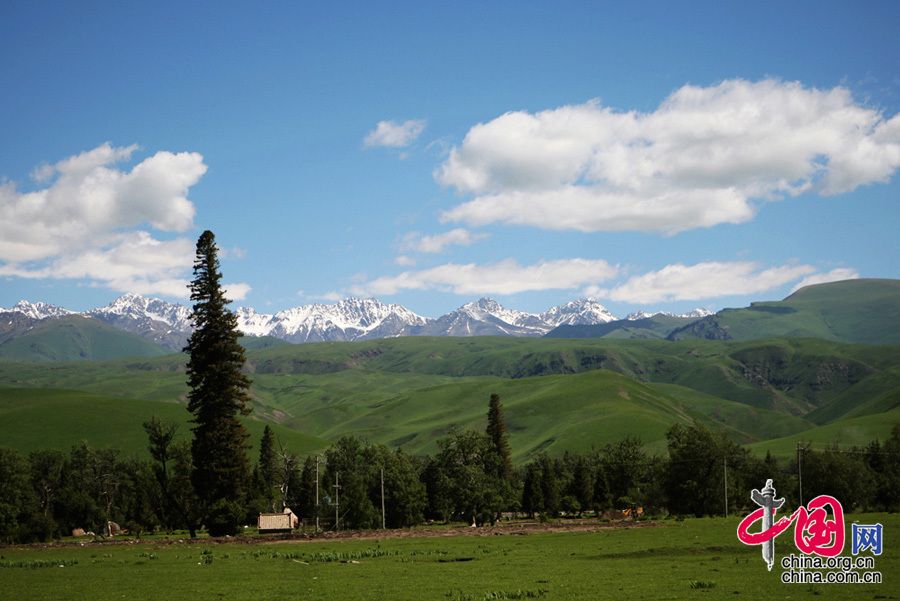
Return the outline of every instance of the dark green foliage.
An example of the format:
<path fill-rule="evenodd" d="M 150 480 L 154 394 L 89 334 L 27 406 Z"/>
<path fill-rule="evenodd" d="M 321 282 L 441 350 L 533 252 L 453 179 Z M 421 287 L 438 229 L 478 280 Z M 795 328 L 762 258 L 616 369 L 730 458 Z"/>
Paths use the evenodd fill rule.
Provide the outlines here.
<path fill-rule="evenodd" d="M 499 459 L 497 477 L 508 482 L 512 480 L 513 471 L 511 457 L 511 453 L 503 413 L 502 403 L 498 394 L 492 393 L 489 400 L 488 422 L 486 432 L 490 438 Z"/>
<path fill-rule="evenodd" d="M 0 446 L 0 504 L 0 541 L 9 542 L 17 540 L 26 525 L 29 513 L 35 503 L 29 480 L 30 472 L 26 459 L 16 451 Z"/>
<path fill-rule="evenodd" d="M 317 457 L 311 455 L 306 458 L 300 475 L 300 479 L 296 486 L 297 490 L 296 500 L 293 505 L 289 505 L 298 515 L 314 519 L 319 513 L 319 508 L 316 497 L 317 483 Z M 317 484 L 321 487 L 321 481 Z"/>
<path fill-rule="evenodd" d="M 665 482 L 665 490 L 670 511 L 677 514 L 720 515 L 725 513 L 726 468 L 729 509 L 747 507 L 749 503 L 747 493 L 750 489 L 763 487 L 766 478 L 773 478 L 777 483 L 786 480 L 779 477 L 777 466 L 770 454 L 764 462 L 752 456 L 749 452 L 732 442 L 723 433 L 713 433 L 701 425 L 688 426 L 674 425 L 668 433 L 668 447 L 669 457 Z M 783 491 L 787 491 L 789 487 L 782 484 L 775 484 Z"/>
<path fill-rule="evenodd" d="M 113 449 L 95 449 L 86 444 L 75 445 L 67 455 L 56 451 L 36 451 L 26 458 L 14 451 L 0 448 L 0 539 L 7 542 L 45 541 L 80 528 L 102 535 L 107 519 L 119 523 L 136 536 L 160 527 L 197 529 L 200 505 L 191 485 L 191 453 L 188 444 L 175 441 L 172 426 L 152 420 L 146 424 L 154 460 L 146 462 L 123 456 Z M 797 505 L 797 463 L 779 462 L 770 455 L 758 459 L 722 436 L 695 425 L 670 430 L 669 457 L 648 456 L 636 439 L 625 439 L 590 454 L 568 453 L 557 459 L 541 453 L 522 469 L 521 509 L 543 519 L 564 513 L 570 515 L 596 508 L 624 509 L 636 503 L 652 514 L 668 509 L 673 514 L 721 514 L 724 510 L 724 466 L 728 467 L 728 499 L 731 516 L 752 510 L 748 492 L 772 477 L 791 507 Z M 426 516 L 486 523 L 507 507 L 502 482 L 497 476 L 498 456 L 489 437 L 473 431 L 454 431 L 440 441 L 438 455 L 417 459 L 381 445 L 368 445 L 354 438 L 344 438 L 326 452 L 329 468 L 323 472 L 322 497 L 323 526 L 330 527 L 334 508 L 334 489 L 330 487 L 340 473 L 340 515 L 342 528 L 375 528 L 381 525 L 381 474 L 383 469 L 386 526 L 393 528 L 420 524 Z M 807 448 L 802 452 L 804 501 L 822 493 L 836 496 L 847 510 L 892 510 L 900 507 L 900 430 L 898 426 L 884 443 L 874 441 L 863 448 L 814 450 Z M 314 518 L 315 457 L 308 457 L 301 468 L 295 454 L 283 453 L 280 461 L 288 480 L 284 490 L 290 506 L 305 518 Z M 244 518 L 250 509 L 246 502 L 223 500 L 206 507 L 207 524 L 216 531 Z"/>
<path fill-rule="evenodd" d="M 541 492 L 543 499 L 543 511 L 550 516 L 557 516 L 561 508 L 561 501 L 559 477 L 559 467 L 557 462 L 545 454 L 542 454 L 537 460 L 541 470 Z"/>
<path fill-rule="evenodd" d="M 606 486 L 606 495 L 610 500 L 615 508 L 621 508 L 630 504 L 643 502 L 642 486 L 647 480 L 649 461 L 649 457 L 643 447 L 641 440 L 635 437 L 627 437 L 617 442 L 605 445 L 600 455 L 601 464 Z"/>
<path fill-rule="evenodd" d="M 261 438 L 258 462 L 254 472 L 257 482 L 257 492 L 263 499 L 269 511 L 275 511 L 275 503 L 278 475 L 278 455 L 275 447 L 276 443 L 274 434 L 271 428 L 266 424 Z"/>
<path fill-rule="evenodd" d="M 326 452 L 327 466 L 323 480 L 331 501 L 330 505 L 333 517 L 334 505 L 338 505 L 339 528 L 376 528 L 380 523 L 379 515 L 369 494 L 370 485 L 368 475 L 370 467 L 361 462 L 363 447 L 358 439 L 350 437 L 343 437 Z M 336 484 L 339 488 L 335 489 Z"/>
<path fill-rule="evenodd" d="M 531 462 L 525 468 L 523 483 L 523 493 L 521 507 L 525 511 L 533 518 L 537 512 L 543 512 L 544 506 L 543 495 L 541 483 L 542 477 L 542 473 L 540 465 L 536 462 Z"/>
<path fill-rule="evenodd" d="M 58 501 L 64 481 L 65 467 L 65 455 L 57 450 L 38 450 L 29 454 L 29 461 L 31 468 L 31 482 L 38 505 L 38 509 L 43 516 L 53 516 L 54 506 Z"/>
<path fill-rule="evenodd" d="M 427 517 L 448 522 L 454 517 L 455 503 L 449 494 L 451 485 L 447 472 L 435 457 L 425 457 L 420 477 L 425 486 L 427 499 Z"/>
<path fill-rule="evenodd" d="M 882 445 L 875 441 L 868 446 L 866 459 L 870 469 L 874 472 L 875 486 L 873 504 L 878 509 L 893 511 L 900 509 L 900 424 L 893 426 L 891 435 L 886 442 Z"/>
<path fill-rule="evenodd" d="M 589 461 L 585 456 L 580 455 L 575 458 L 571 482 L 567 490 L 568 495 L 577 500 L 579 507 L 579 511 L 585 511 L 591 509 L 594 505 L 594 480 L 593 475 Z"/>
<path fill-rule="evenodd" d="M 604 510 L 610 508 L 610 498 L 609 487 L 607 483 L 606 471 L 603 462 L 598 461 L 594 473 L 593 482 L 594 486 L 593 491 L 593 496 L 594 508 L 598 510 Z"/>
<path fill-rule="evenodd" d="M 278 458 L 278 474 L 277 478 L 280 493 L 280 506 L 274 509 L 282 510 L 287 506 L 294 511 L 299 512 L 304 503 L 303 498 L 307 493 L 304 484 L 301 480 L 300 463 L 299 457 L 295 454 L 282 449 Z M 305 515 L 301 511 L 300 515 Z"/>
<path fill-rule="evenodd" d="M 192 464 L 189 447 L 184 443 L 176 443 L 177 424 L 171 423 L 163 423 L 155 416 L 143 424 L 148 436 L 149 451 L 153 461 L 151 468 L 156 484 L 150 493 L 155 512 L 160 524 L 169 531 L 179 528 L 187 528 L 193 537 L 196 533 L 198 504 L 190 477 Z"/>
<path fill-rule="evenodd" d="M 840 500 L 846 512 L 865 508 L 876 487 L 876 483 L 872 473 L 866 463 L 866 456 L 863 452 L 853 453 L 842 453 L 835 447 L 821 451 L 809 449 L 801 449 L 803 496 L 804 504 L 816 496 L 826 494 L 834 497 Z"/>
<path fill-rule="evenodd" d="M 192 452 L 194 470 L 192 479 L 197 495 L 208 512 L 208 524 L 211 535 L 236 534 L 243 513 L 235 508 L 240 506 L 248 493 L 249 465 L 247 457 L 247 434 L 237 416 L 250 412 L 248 389 L 251 381 L 242 371 L 245 361 L 244 350 L 238 342 L 239 334 L 235 315 L 227 310 L 228 299 L 224 296 L 214 235 L 206 230 L 198 239 L 191 294 L 193 304 L 192 323 L 194 329 L 185 350 L 190 356 L 186 370 L 188 381 L 188 408 L 194 417 Z"/>
<path fill-rule="evenodd" d="M 374 445 L 363 449 L 363 461 L 370 467 L 369 478 L 369 496 L 378 513 L 381 506 L 381 477 L 383 468 L 384 487 L 385 524 L 388 528 L 407 527 L 423 522 L 427 500 L 425 487 L 419 477 L 418 470 L 412 459 L 400 450 L 393 451 L 382 445 Z M 382 525 L 379 517 L 377 526 Z"/>
<path fill-rule="evenodd" d="M 501 461 L 491 440 L 487 435 L 472 431 L 460 431 L 456 430 L 437 442 L 439 450 L 432 468 L 438 472 L 430 479 L 437 490 L 429 491 L 429 498 L 441 497 L 445 499 L 443 510 L 447 511 L 448 515 L 476 523 L 493 520 L 509 501 L 507 490 L 497 475 Z"/>

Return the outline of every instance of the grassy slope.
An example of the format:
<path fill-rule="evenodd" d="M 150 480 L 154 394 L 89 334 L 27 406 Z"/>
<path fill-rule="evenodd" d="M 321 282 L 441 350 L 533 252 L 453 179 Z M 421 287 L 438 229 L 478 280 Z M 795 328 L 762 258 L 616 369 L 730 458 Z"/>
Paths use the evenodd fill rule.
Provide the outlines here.
<path fill-rule="evenodd" d="M 165 349 L 137 335 L 122 331 L 93 319 L 76 316 L 69 316 L 64 318 L 42 320 L 31 330 L 23 335 L 0 344 L 0 357 L 11 360 L 44 362 L 53 361 L 82 360 L 109 360 L 122 357 L 147 357 L 158 356 L 168 353 Z"/>
<path fill-rule="evenodd" d="M 189 415 L 184 405 L 179 404 L 112 397 L 72 390 L 0 388 L 0 428 L 2 444 L 25 452 L 45 448 L 67 449 L 83 440 L 98 448 L 115 447 L 129 454 L 146 454 L 146 436 L 141 424 L 154 415 L 164 420 L 178 423 L 181 436 L 187 438 L 190 428 Z M 298 452 L 308 452 L 324 448 L 328 444 L 321 439 L 276 425 L 272 425 L 279 439 L 289 448 Z M 258 419 L 245 419 L 244 423 L 251 436 L 250 443 L 255 444 L 260 439 L 265 423 Z"/>
<path fill-rule="evenodd" d="M 900 280 L 861 279 L 810 286 L 803 288 L 782 301 L 753 303 L 749 308 L 723 310 L 674 334 L 679 339 L 702 337 L 714 331 L 725 331 L 733 340 L 751 340 L 775 337 L 813 337 L 822 339 L 869 344 L 900 344 Z"/>
<path fill-rule="evenodd" d="M 653 448 L 661 448 L 668 425 L 696 418 L 715 428 L 725 428 L 736 441 L 750 442 L 795 434 L 818 424 L 892 409 L 900 396 L 900 347 L 873 347 L 812 340 L 772 340 L 747 343 L 529 339 L 491 338 L 408 338 L 378 341 L 282 346 L 249 352 L 255 416 L 292 430 L 330 439 L 347 433 L 406 448 L 413 452 L 433 452 L 435 440 L 454 424 L 482 429 L 489 393 L 498 392 L 504 400 L 516 457 L 520 460 L 536 450 L 585 450 L 628 434 L 638 435 Z M 78 390 L 106 397 L 172 402 L 184 399 L 183 355 L 115 361 L 35 364 L 0 362 L 0 386 Z M 124 429 L 122 447 L 130 446 L 131 430 Z M 0 421 L 0 435 L 8 428 Z M 864 423 L 875 426 L 877 418 Z"/>
<path fill-rule="evenodd" d="M 893 427 L 900 423 L 900 407 L 886 412 L 843 419 L 791 435 L 751 444 L 750 448 L 761 453 L 771 451 L 773 455 L 790 456 L 796 453 L 797 443 L 811 443 L 813 448 L 820 450 L 836 443 L 841 448 L 851 446 L 863 446 L 876 438 L 883 440 L 889 437 Z"/>

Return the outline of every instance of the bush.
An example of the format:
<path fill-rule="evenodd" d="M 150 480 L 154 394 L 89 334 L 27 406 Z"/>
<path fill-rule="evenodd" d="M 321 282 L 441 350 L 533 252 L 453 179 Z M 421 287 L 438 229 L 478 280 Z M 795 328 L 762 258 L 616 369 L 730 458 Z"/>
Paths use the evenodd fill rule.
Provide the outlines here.
<path fill-rule="evenodd" d="M 237 534 L 239 530 L 241 521 L 245 514 L 243 506 L 236 502 L 223 499 L 219 499 L 211 506 L 207 520 L 207 528 L 210 535 L 216 537 Z"/>

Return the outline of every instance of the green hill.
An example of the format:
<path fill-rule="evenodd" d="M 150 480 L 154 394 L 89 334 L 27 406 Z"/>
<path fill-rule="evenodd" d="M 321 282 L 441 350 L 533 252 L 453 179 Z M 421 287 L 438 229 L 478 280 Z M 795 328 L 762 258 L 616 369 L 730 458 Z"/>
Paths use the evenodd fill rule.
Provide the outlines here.
<path fill-rule="evenodd" d="M 638 435 L 650 448 L 663 449 L 665 431 L 672 423 L 698 420 L 744 444 L 795 436 L 827 424 L 839 433 L 843 421 L 864 418 L 855 431 L 876 434 L 894 419 L 900 396 L 900 346 L 855 345 L 811 339 L 777 339 L 745 342 L 588 339 L 479 338 L 406 338 L 347 343 L 287 345 L 248 351 L 254 426 L 269 422 L 284 431 L 311 437 L 319 444 L 348 433 L 421 453 L 434 451 L 434 442 L 453 426 L 483 428 L 489 394 L 496 391 L 504 400 L 515 457 L 519 461 L 538 451 L 586 450 L 628 435 Z M 122 448 L 143 448 L 140 422 L 156 408 L 188 418 L 182 406 L 186 393 L 183 354 L 102 362 L 0 362 L 0 403 L 11 389 L 31 389 L 35 397 L 16 393 L 19 404 L 30 404 L 46 390 L 59 403 L 68 395 L 85 399 L 66 407 L 59 424 L 98 423 L 98 416 L 91 406 L 99 403 L 118 419 L 116 433 L 87 428 L 92 437 L 114 436 Z M 39 444 L 57 434 L 41 431 L 41 413 L 57 414 L 59 406 L 38 407 L 17 420 L 0 419 L 0 438 L 17 445 Z M 140 414 L 118 413 L 122 405 Z"/>
<path fill-rule="evenodd" d="M 122 331 L 93 319 L 75 315 L 56 319 L 46 319 L 40 321 L 24 334 L 7 340 L 0 344 L 0 357 L 11 360 L 24 361 L 108 360 L 125 357 L 146 357 L 159 356 L 170 352 L 165 349 L 137 335 Z"/>
<path fill-rule="evenodd" d="M 759 442 L 749 445 L 750 449 L 762 454 L 768 451 L 777 456 L 795 456 L 798 443 L 820 450 L 836 445 L 840 448 L 845 449 L 850 446 L 864 446 L 877 437 L 881 442 L 889 437 L 894 426 L 900 423 L 900 407 L 886 412 L 843 419 L 787 436 Z"/>
<path fill-rule="evenodd" d="M 183 404 L 151 401 L 101 395 L 81 391 L 45 388 L 41 389 L 0 388 L 0 436 L 4 445 L 26 452 L 46 448 L 66 450 L 84 440 L 96 448 L 113 447 L 129 454 L 146 455 L 147 438 L 141 424 L 153 416 L 179 424 L 179 435 L 187 440 L 190 432 L 189 414 Z M 326 448 L 327 442 L 319 438 L 270 423 L 278 438 L 289 449 L 304 453 Z M 249 443 L 256 445 L 267 422 L 260 419 L 244 418 L 244 423 L 251 437 Z"/>
<path fill-rule="evenodd" d="M 815 285 L 802 288 L 782 301 L 752 303 L 750 307 L 741 309 L 726 309 L 674 331 L 668 336 L 672 340 L 700 339 L 735 340 L 742 341 L 778 337 L 811 337 L 828 340 L 869 344 L 900 344 L 900 280 L 874 279 L 859 279 Z"/>

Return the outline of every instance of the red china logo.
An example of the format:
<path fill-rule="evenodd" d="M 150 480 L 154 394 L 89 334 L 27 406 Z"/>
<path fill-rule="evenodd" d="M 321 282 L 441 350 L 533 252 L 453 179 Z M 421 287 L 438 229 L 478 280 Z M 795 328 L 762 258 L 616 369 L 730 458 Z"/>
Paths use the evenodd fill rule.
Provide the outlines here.
<path fill-rule="evenodd" d="M 845 545 L 844 509 L 837 499 L 828 495 L 817 496 L 805 506 L 800 506 L 791 514 L 774 521 L 775 514 L 785 503 L 784 498 L 777 499 L 773 482 L 770 478 L 762 490 L 752 490 L 751 498 L 759 507 L 741 521 L 737 529 L 737 538 L 746 545 L 761 545 L 763 558 L 770 572 L 775 564 L 774 540 L 794 523 L 794 544 L 802 555 L 790 554 L 782 559 L 782 583 L 881 583 L 881 573 L 873 571 L 874 562 L 872 557 L 854 557 L 866 550 L 875 556 L 880 555 L 883 549 L 881 524 L 864 525 L 852 523 L 852 557 L 840 557 Z M 751 528 L 759 522 L 760 529 L 751 532 Z"/>

